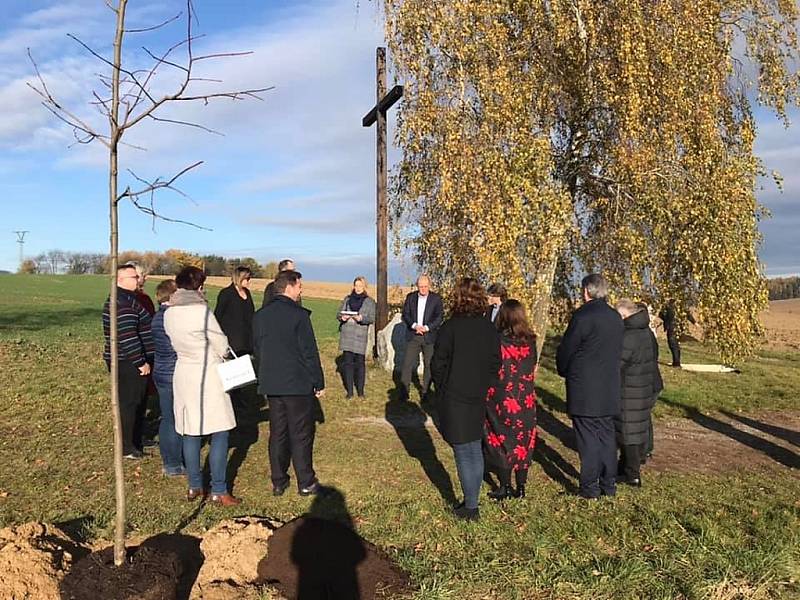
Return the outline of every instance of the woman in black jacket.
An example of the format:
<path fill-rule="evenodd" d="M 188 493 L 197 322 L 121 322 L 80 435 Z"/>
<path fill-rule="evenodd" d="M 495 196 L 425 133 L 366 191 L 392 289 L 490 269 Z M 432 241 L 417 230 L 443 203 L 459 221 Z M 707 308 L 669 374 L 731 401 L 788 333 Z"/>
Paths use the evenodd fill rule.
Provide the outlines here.
<path fill-rule="evenodd" d="M 485 402 L 488 389 L 495 381 L 501 364 L 499 334 L 491 322 L 484 317 L 488 298 L 483 288 L 474 278 L 464 278 L 456 285 L 451 297 L 451 317 L 443 324 L 438 333 L 431 365 L 431 369 L 436 390 L 440 427 L 444 439 L 453 447 L 457 469 L 465 501 L 455 509 L 456 517 L 473 521 L 479 517 L 478 505 L 479 493 L 484 471 L 484 463 L 481 444 L 485 411 Z"/>
<path fill-rule="evenodd" d="M 229 341 L 230 346 L 237 355 L 253 353 L 252 331 L 252 325 L 254 312 L 254 305 L 249 287 L 252 274 L 248 267 L 240 266 L 233 272 L 231 285 L 220 291 L 214 313 L 216 318 Z"/>
<path fill-rule="evenodd" d="M 640 465 L 648 435 L 651 412 L 657 396 L 663 386 L 658 368 L 658 345 L 649 326 L 649 315 L 646 309 L 630 300 L 624 299 L 617 303 L 617 309 L 623 319 L 624 329 L 621 371 L 621 412 L 615 419 L 618 444 L 620 448 L 619 482 L 641 488 Z"/>

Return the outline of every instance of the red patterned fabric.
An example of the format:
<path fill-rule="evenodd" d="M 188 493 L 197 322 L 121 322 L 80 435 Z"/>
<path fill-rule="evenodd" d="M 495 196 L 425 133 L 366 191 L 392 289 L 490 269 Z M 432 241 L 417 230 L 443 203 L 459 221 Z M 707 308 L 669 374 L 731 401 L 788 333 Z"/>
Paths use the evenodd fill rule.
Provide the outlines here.
<path fill-rule="evenodd" d="M 515 342 L 504 337 L 501 344 L 501 353 L 502 365 L 498 373 L 497 385 L 489 388 L 486 401 L 486 414 L 483 444 L 486 467 L 488 471 L 496 473 L 503 471 L 527 470 L 531 462 L 536 440 L 536 396 L 534 386 L 536 359 L 536 349 L 525 343 Z"/>

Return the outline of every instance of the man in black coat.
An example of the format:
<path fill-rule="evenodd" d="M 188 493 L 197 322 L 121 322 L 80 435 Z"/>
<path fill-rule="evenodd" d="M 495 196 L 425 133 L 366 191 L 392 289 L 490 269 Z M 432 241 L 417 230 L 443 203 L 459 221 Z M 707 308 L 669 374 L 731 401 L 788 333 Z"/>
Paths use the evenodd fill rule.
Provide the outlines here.
<path fill-rule="evenodd" d="M 266 306 L 271 300 L 275 298 L 278 294 L 275 289 L 275 281 L 271 281 L 265 288 L 262 303 L 262 308 Z M 278 265 L 278 273 L 276 277 L 285 271 L 291 271 L 295 270 L 295 264 L 293 260 L 288 258 L 280 261 Z M 298 304 L 302 305 L 302 301 L 298 297 Z"/>
<path fill-rule="evenodd" d="M 270 409 L 270 434 L 268 448 L 274 495 L 283 495 L 289 484 L 288 467 L 292 460 L 300 495 L 320 494 L 323 489 L 318 482 L 313 466 L 312 454 L 315 431 L 315 417 L 318 399 L 323 395 L 325 383 L 317 345 L 310 318 L 311 312 L 297 303 L 302 292 L 301 274 L 293 269 L 279 274 L 275 281 L 276 296 L 255 314 L 253 325 L 254 352 L 258 368 L 258 392 L 268 398 Z"/>
<path fill-rule="evenodd" d="M 596 499 L 602 494 L 615 495 L 617 467 L 614 416 L 620 413 L 620 369 L 624 326 L 620 315 L 606 303 L 607 283 L 600 274 L 590 274 L 582 280 L 582 291 L 585 304 L 574 313 L 557 351 L 557 371 L 566 380 L 567 396 L 567 411 L 573 422 L 581 465 L 579 494 L 586 498 Z"/>
<path fill-rule="evenodd" d="M 681 352 L 679 339 L 680 331 L 676 301 L 671 298 L 659 313 L 666 335 L 668 344 L 672 357 L 672 367 L 681 368 Z M 695 324 L 695 320 L 690 313 L 687 312 L 687 317 L 691 324 Z"/>
<path fill-rule="evenodd" d="M 420 351 L 423 355 L 424 369 L 422 387 L 422 398 L 428 393 L 431 380 L 431 374 L 430 365 L 433 354 L 437 331 L 443 323 L 444 311 L 441 297 L 434 292 L 430 291 L 431 283 L 430 278 L 426 275 L 420 275 L 416 283 L 417 291 L 409 293 L 406 297 L 402 313 L 402 320 L 406 328 L 406 345 L 401 372 L 402 392 L 407 400 L 409 394 L 413 372 L 418 365 Z"/>

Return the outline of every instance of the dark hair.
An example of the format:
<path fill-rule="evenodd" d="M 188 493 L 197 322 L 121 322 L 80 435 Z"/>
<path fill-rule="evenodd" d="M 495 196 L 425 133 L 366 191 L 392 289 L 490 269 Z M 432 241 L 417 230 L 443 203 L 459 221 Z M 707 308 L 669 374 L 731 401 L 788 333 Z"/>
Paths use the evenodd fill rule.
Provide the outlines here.
<path fill-rule="evenodd" d="M 175 282 L 178 289 L 198 290 L 203 286 L 206 276 L 203 270 L 197 267 L 191 266 L 186 266 L 175 276 Z"/>
<path fill-rule="evenodd" d="M 132 269 L 136 269 L 136 265 L 134 264 L 129 263 L 125 263 L 117 266 L 117 273 L 124 270 Z"/>
<path fill-rule="evenodd" d="M 279 273 L 285 271 L 288 265 L 293 263 L 295 262 L 291 259 L 287 258 L 286 259 L 282 259 L 278 264 L 278 269 Z"/>
<path fill-rule="evenodd" d="M 176 291 L 177 287 L 175 280 L 169 279 L 160 282 L 156 288 L 156 298 L 159 303 L 163 303 L 168 301 L 173 293 Z"/>
<path fill-rule="evenodd" d="M 505 302 L 508 298 L 508 293 L 506 288 L 502 284 L 496 283 L 492 283 L 487 289 L 487 296 L 495 296 L 500 298 L 501 302 Z"/>
<path fill-rule="evenodd" d="M 484 289 L 480 283 L 474 278 L 464 277 L 455 286 L 453 292 L 451 302 L 451 311 L 454 316 L 481 316 L 485 313 L 488 300 Z"/>
<path fill-rule="evenodd" d="M 608 294 L 608 285 L 605 279 L 601 274 L 593 273 L 584 277 L 581 283 L 581 288 L 586 291 L 590 298 L 597 299 L 606 298 Z"/>
<path fill-rule="evenodd" d="M 496 321 L 496 325 L 499 331 L 505 336 L 513 340 L 523 342 L 532 345 L 536 343 L 536 335 L 528 322 L 525 308 L 517 299 L 507 299 L 500 308 Z"/>
<path fill-rule="evenodd" d="M 294 285 L 302 278 L 302 274 L 297 271 L 283 271 L 279 273 L 274 282 L 274 289 L 276 294 L 283 294 L 285 291 L 287 286 Z"/>

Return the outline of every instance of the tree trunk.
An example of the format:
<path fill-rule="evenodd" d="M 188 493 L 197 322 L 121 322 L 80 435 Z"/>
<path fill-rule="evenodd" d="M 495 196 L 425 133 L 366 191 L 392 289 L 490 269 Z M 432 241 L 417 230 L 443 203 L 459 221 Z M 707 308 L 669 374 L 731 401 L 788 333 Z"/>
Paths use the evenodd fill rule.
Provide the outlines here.
<path fill-rule="evenodd" d="M 119 0 L 114 48 L 112 79 L 112 104 L 110 114 L 109 186 L 110 254 L 110 292 L 109 301 L 110 323 L 110 347 L 111 363 L 110 367 L 111 401 L 114 436 L 114 460 L 116 511 L 114 542 L 114 564 L 120 566 L 125 560 L 126 508 L 121 419 L 119 403 L 118 358 L 117 274 L 118 260 L 118 146 L 121 133 L 118 122 L 120 98 L 120 73 L 125 13 L 127 0 Z"/>

